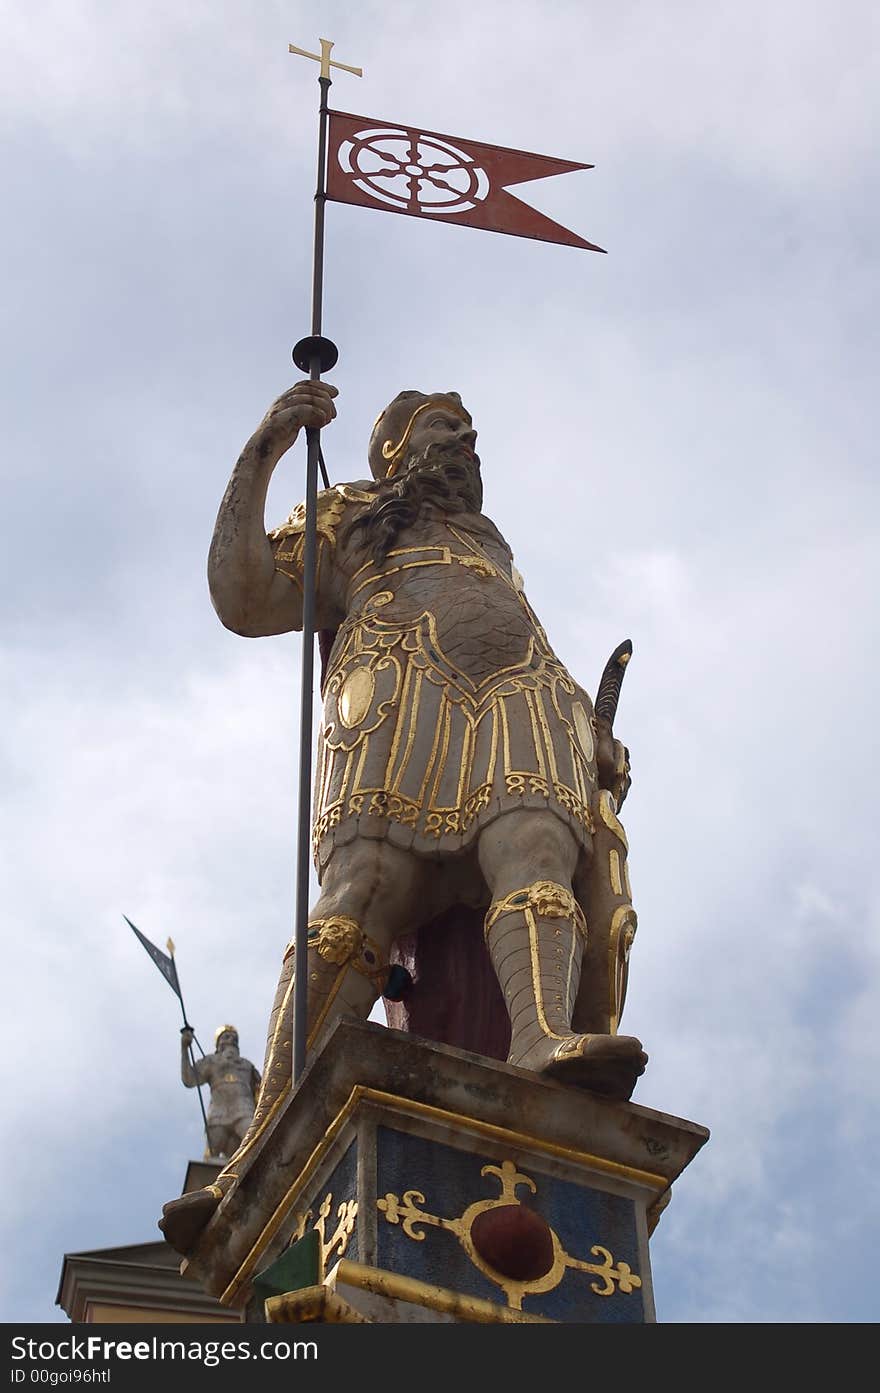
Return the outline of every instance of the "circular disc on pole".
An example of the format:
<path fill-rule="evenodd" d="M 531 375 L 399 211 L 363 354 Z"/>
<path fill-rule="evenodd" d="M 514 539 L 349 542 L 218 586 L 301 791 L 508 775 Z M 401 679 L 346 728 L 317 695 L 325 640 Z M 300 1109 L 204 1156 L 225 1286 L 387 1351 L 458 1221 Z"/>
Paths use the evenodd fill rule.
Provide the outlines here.
<path fill-rule="evenodd" d="M 319 369 L 322 373 L 331 370 L 338 360 L 338 349 L 332 341 L 320 335 L 310 335 L 300 340 L 294 347 L 292 351 L 293 361 L 303 372 L 311 372 L 313 359 L 317 356 Z"/>

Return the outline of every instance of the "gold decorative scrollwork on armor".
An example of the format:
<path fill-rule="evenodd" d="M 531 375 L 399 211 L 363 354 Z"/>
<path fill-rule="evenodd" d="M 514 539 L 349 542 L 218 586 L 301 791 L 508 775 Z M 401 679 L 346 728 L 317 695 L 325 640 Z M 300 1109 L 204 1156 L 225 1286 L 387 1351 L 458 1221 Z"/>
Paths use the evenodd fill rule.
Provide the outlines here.
<path fill-rule="evenodd" d="M 385 986 L 390 966 L 377 943 L 364 932 L 354 919 L 344 916 L 334 916 L 324 919 L 308 921 L 308 947 L 315 950 L 320 958 L 343 969 L 350 968 L 371 980 L 380 989 Z M 295 943 L 291 942 L 284 957 L 289 957 L 295 950 Z"/>
<path fill-rule="evenodd" d="M 592 817 L 590 808 L 569 789 L 558 782 L 554 782 L 553 791 L 558 802 L 575 816 L 590 832 L 593 827 Z"/>
<path fill-rule="evenodd" d="M 498 920 L 505 914 L 530 910 L 540 918 L 562 918 L 572 920 L 580 934 L 586 939 L 587 927 L 583 913 L 571 890 L 559 883 L 543 880 L 511 893 L 490 905 L 485 921 L 485 931 L 487 935 Z"/>
<path fill-rule="evenodd" d="M 621 896 L 623 892 L 623 887 L 621 873 L 620 857 L 617 850 L 613 848 L 609 850 L 609 873 L 612 889 L 615 895 Z"/>
<path fill-rule="evenodd" d="M 348 673 L 341 685 L 337 700 L 337 708 L 341 722 L 348 729 L 352 729 L 361 723 L 369 710 L 374 696 L 376 684 L 373 672 L 369 666 L 361 666 L 355 668 Z"/>
<path fill-rule="evenodd" d="M 611 996 L 609 1004 L 609 1032 L 616 1035 L 625 1002 L 630 951 L 636 934 L 638 923 L 636 912 L 631 904 L 623 904 L 615 910 L 611 919 L 608 944 L 608 979 Z"/>
<path fill-rule="evenodd" d="M 466 549 L 463 553 L 452 553 L 450 560 L 466 568 L 474 569 L 475 574 L 486 577 L 496 577 L 514 590 L 522 607 L 526 609 L 543 636 L 543 631 L 525 599 L 522 579 L 511 563 L 510 572 L 495 563 L 466 531 L 454 525 L 451 520 L 447 520 L 447 527 L 457 542 Z M 520 584 L 515 583 L 518 576 Z"/>
<path fill-rule="evenodd" d="M 453 1234 L 470 1260 L 489 1280 L 503 1291 L 510 1309 L 521 1310 L 524 1297 L 553 1290 L 560 1284 L 569 1269 L 584 1272 L 597 1278 L 590 1285 L 593 1292 L 602 1297 L 610 1297 L 616 1293 L 629 1294 L 642 1286 L 641 1278 L 624 1262 L 616 1262 L 608 1249 L 596 1243 L 590 1249 L 590 1256 L 599 1260 L 592 1262 L 572 1256 L 565 1249 L 555 1231 L 547 1224 L 552 1246 L 552 1260 L 547 1272 L 532 1280 L 517 1281 L 500 1273 L 484 1260 L 474 1244 L 471 1231 L 478 1216 L 494 1208 L 522 1204 L 517 1191 L 524 1186 L 533 1197 L 539 1191 L 534 1179 L 519 1171 L 512 1160 L 504 1160 L 500 1166 L 488 1165 L 481 1168 L 481 1177 L 494 1176 L 499 1183 L 500 1194 L 492 1199 L 475 1201 L 460 1216 L 450 1218 L 434 1214 L 424 1208 L 427 1197 L 420 1189 L 407 1189 L 402 1196 L 389 1193 L 377 1201 L 377 1207 L 388 1223 L 400 1226 L 403 1233 L 413 1241 L 424 1242 L 427 1227 L 439 1228 Z"/>
<path fill-rule="evenodd" d="M 525 595 L 522 577 L 511 561 L 509 570 L 495 562 L 469 533 L 447 520 L 446 525 L 452 537 L 462 550 L 434 542 L 417 546 L 394 548 L 389 551 L 380 573 L 383 577 L 422 567 L 459 565 L 485 578 L 496 578 L 514 591 L 521 607 L 527 614 L 536 633 L 549 652 L 547 637 Z M 353 576 L 355 596 L 377 579 L 375 563 L 367 560 Z"/>
<path fill-rule="evenodd" d="M 628 851 L 628 842 L 625 831 L 616 814 L 616 805 L 612 795 L 607 789 L 599 790 L 598 805 L 601 818 L 605 824 L 619 839 L 623 845 Z"/>
<path fill-rule="evenodd" d="M 462 830 L 466 829 L 481 810 L 488 806 L 491 800 L 491 787 L 490 783 L 485 783 L 474 792 L 465 802 L 464 812 L 461 822 Z"/>
<path fill-rule="evenodd" d="M 578 701 L 572 705 L 572 720 L 576 734 L 585 758 L 589 761 L 593 759 L 595 751 L 595 744 L 592 727 L 583 705 Z"/>
<path fill-rule="evenodd" d="M 383 819 L 412 829 L 423 851 L 447 838 L 469 838 L 490 807 L 500 811 L 511 799 L 531 807 L 548 805 L 569 822 L 579 839 L 594 828 L 590 804 L 595 785 L 595 768 L 587 759 L 576 731 L 573 704 L 590 705 L 534 627 L 520 658 L 504 669 L 493 668 L 484 678 L 471 677 L 446 655 L 440 643 L 437 619 L 430 610 L 403 618 L 383 606 L 395 599 L 393 592 L 380 590 L 351 613 L 338 632 L 332 666 L 324 682 L 325 720 L 320 750 L 313 833 L 314 854 L 321 864 L 333 845 L 332 832 L 346 818 Z M 434 546 L 389 553 L 389 563 L 432 565 L 461 559 L 447 547 Z M 465 536 L 453 531 L 468 564 L 493 566 Z M 352 579 L 356 592 L 380 579 L 370 562 Z"/>
<path fill-rule="evenodd" d="M 628 749 L 620 742 L 615 740 L 615 774 L 613 786 L 613 794 L 618 811 L 626 797 L 631 784 L 631 768 Z"/>
<path fill-rule="evenodd" d="M 294 508 L 285 522 L 268 533 L 269 543 L 288 542 L 275 551 L 275 568 L 300 586 L 304 560 L 306 506 L 303 501 Z M 316 517 L 316 533 L 320 549 L 325 543 L 331 548 L 335 548 L 337 528 L 349 503 L 370 503 L 375 495 L 344 485 L 337 485 L 330 489 L 320 491 L 317 496 Z"/>
<path fill-rule="evenodd" d="M 388 818 L 405 826 L 415 826 L 420 812 L 418 805 L 397 795 L 392 795 L 388 804 Z"/>
<path fill-rule="evenodd" d="M 461 555 L 453 557 L 453 560 L 463 567 L 473 570 L 475 574 L 485 578 L 489 578 L 496 574 L 497 568 L 487 559 L 475 556 L 464 556 Z"/>
<path fill-rule="evenodd" d="M 365 603 L 364 607 L 364 611 L 379 609 L 393 602 L 394 598 L 394 593 L 389 590 L 385 590 L 374 593 Z"/>
<path fill-rule="evenodd" d="M 329 489 L 318 491 L 316 502 L 317 506 L 316 527 L 317 534 L 334 546 L 336 541 L 336 530 L 349 503 L 371 503 L 376 495 L 344 485 L 337 485 Z M 306 520 L 306 506 L 303 501 L 292 510 L 287 520 L 267 534 L 270 541 L 277 541 L 290 537 L 296 538 L 304 535 Z M 279 559 L 294 560 L 293 554 L 278 553 Z"/>
<path fill-rule="evenodd" d="M 341 749 L 347 753 L 361 744 L 364 736 L 377 729 L 397 707 L 401 684 L 401 665 L 400 660 L 379 647 L 371 649 L 362 644 L 349 648 L 325 680 L 324 689 L 326 718 L 323 731 L 322 748 L 330 751 Z"/>
<path fill-rule="evenodd" d="M 345 916 L 339 916 L 320 920 L 310 921 L 308 934 L 309 946 L 315 947 L 319 955 L 326 961 L 339 964 L 347 963 L 361 950 L 364 940 L 364 933 L 356 921 Z"/>

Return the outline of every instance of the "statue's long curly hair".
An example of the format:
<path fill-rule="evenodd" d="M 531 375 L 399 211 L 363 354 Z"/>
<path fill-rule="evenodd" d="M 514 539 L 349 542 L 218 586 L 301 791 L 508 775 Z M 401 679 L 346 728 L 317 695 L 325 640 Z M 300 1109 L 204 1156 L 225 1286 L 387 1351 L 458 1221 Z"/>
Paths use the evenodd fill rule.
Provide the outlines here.
<path fill-rule="evenodd" d="M 483 494 L 478 456 L 465 450 L 457 443 L 434 443 L 429 445 L 421 461 L 402 474 L 379 484 L 375 500 L 351 522 L 345 534 L 345 540 L 360 538 L 360 543 L 369 550 L 370 557 L 377 566 L 382 564 L 402 531 L 413 524 L 426 506 L 430 505 L 445 513 L 481 511 Z"/>

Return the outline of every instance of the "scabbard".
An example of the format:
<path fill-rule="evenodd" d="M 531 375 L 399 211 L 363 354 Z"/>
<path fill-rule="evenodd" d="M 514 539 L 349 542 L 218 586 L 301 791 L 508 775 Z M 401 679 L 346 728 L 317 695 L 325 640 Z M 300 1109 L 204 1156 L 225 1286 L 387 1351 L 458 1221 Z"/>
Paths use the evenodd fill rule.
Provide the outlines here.
<path fill-rule="evenodd" d="M 600 789 L 594 794 L 591 806 L 593 817 L 593 855 L 587 880 L 584 910 L 587 926 L 587 942 L 582 963 L 580 984 L 572 1018 L 572 1027 L 580 1033 L 617 1034 L 625 1000 L 630 949 L 637 929 L 637 917 L 632 904 L 627 861 L 628 846 L 625 831 L 616 814 L 614 800 L 609 791 Z"/>

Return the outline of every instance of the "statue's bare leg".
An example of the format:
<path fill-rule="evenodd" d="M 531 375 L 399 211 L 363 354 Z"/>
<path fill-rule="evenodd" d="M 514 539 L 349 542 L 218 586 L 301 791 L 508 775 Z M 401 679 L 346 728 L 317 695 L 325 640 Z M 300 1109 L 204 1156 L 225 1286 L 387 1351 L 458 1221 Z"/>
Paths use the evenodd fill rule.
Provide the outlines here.
<path fill-rule="evenodd" d="M 247 1132 L 248 1127 L 250 1123 L 250 1117 L 244 1116 L 235 1121 L 232 1125 L 230 1130 L 231 1142 L 230 1154 L 240 1145 Z"/>
<path fill-rule="evenodd" d="M 225 1124 L 207 1124 L 207 1144 L 204 1154 L 204 1160 L 216 1160 L 229 1154 L 228 1148 L 229 1144 L 229 1130 Z"/>
<path fill-rule="evenodd" d="M 553 813 L 522 809 L 500 816 L 480 835 L 479 860 L 493 899 L 486 916 L 486 943 L 510 1014 L 512 1036 L 508 1062 L 619 1099 L 628 1099 L 647 1059 L 637 1038 L 617 1035 L 577 1034 L 571 1026 L 588 926 L 571 890 L 579 849 L 569 829 Z"/>
<path fill-rule="evenodd" d="M 398 933 L 410 923 L 425 873 L 424 861 L 383 841 L 362 838 L 337 850 L 326 869 L 320 897 L 309 915 L 307 1014 L 307 1047 L 310 1051 L 339 1015 L 350 1012 L 365 1019 L 388 981 L 390 947 Z M 260 1130 L 290 1087 L 293 1034 L 294 951 L 292 943 L 286 952 L 270 1018 L 263 1078 L 253 1122 L 242 1148 Z"/>
<path fill-rule="evenodd" d="M 307 1016 L 307 1046 L 309 1050 L 342 1013 L 353 1013 L 365 1019 L 387 983 L 390 948 L 396 936 L 410 925 L 427 892 L 430 864 L 381 840 L 361 838 L 336 851 L 325 871 L 321 894 L 309 917 Z M 240 1145 L 212 1185 L 165 1204 L 160 1225 L 169 1241 L 181 1252 L 189 1252 L 223 1196 L 238 1179 L 238 1168 L 288 1095 L 292 1085 L 294 953 L 292 944 L 285 954 L 269 1025 L 261 1088 L 252 1120 Z"/>

